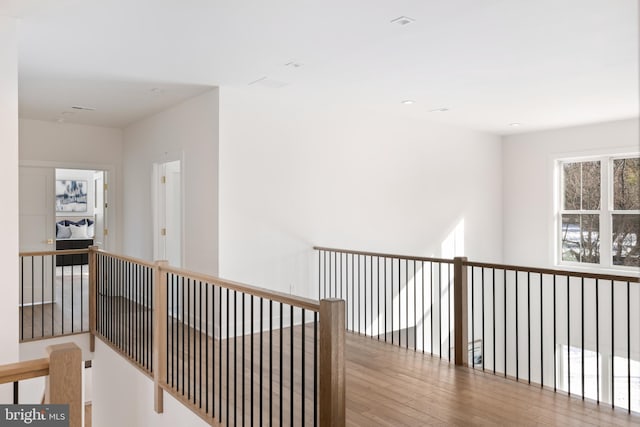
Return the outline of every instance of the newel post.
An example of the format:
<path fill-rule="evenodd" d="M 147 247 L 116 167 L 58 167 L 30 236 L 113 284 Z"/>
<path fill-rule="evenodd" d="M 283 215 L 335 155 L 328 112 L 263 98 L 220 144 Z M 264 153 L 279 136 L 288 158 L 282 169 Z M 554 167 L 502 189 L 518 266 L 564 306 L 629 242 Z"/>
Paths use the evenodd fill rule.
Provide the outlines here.
<path fill-rule="evenodd" d="M 90 338 L 90 351 L 95 352 L 95 338 L 97 319 L 97 306 L 96 302 L 97 296 L 97 256 L 98 246 L 89 246 L 88 260 L 89 282 L 89 316 Z"/>
<path fill-rule="evenodd" d="M 153 361 L 154 383 L 154 409 L 156 413 L 163 413 L 163 389 L 161 385 L 166 378 L 167 374 L 166 368 L 166 358 L 167 344 L 166 339 L 167 301 L 167 275 L 162 269 L 168 265 L 168 261 L 157 261 L 154 273 L 154 292 L 155 290 L 153 305 Z"/>
<path fill-rule="evenodd" d="M 319 371 L 320 405 L 319 410 L 321 427 L 341 427 L 345 426 L 346 415 L 345 406 L 346 389 L 345 372 L 345 301 L 337 299 L 322 299 L 320 303 L 320 361 Z"/>
<path fill-rule="evenodd" d="M 69 404 L 69 427 L 81 427 L 82 423 L 82 412 L 83 408 L 82 401 L 82 353 L 79 347 L 73 343 L 65 343 L 46 347 L 49 359 L 49 375 L 46 380 L 45 393 L 45 398 L 44 402 L 47 404 Z"/>
<path fill-rule="evenodd" d="M 467 261 L 467 257 L 456 257 L 454 260 L 454 327 L 455 365 L 468 366 L 468 296 L 467 266 L 463 264 Z"/>

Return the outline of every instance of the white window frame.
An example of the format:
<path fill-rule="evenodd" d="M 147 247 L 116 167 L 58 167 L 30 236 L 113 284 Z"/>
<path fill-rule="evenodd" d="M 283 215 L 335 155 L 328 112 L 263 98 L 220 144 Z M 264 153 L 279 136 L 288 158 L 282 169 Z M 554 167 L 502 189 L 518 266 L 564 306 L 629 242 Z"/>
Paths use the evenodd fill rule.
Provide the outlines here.
<path fill-rule="evenodd" d="M 640 210 L 628 210 L 622 211 L 613 209 L 613 162 L 620 159 L 636 157 L 640 157 L 640 152 L 632 152 L 628 153 L 621 153 L 600 155 L 559 157 L 555 159 L 555 189 L 556 197 L 554 245 L 555 249 L 555 263 L 559 266 L 580 269 L 603 269 L 621 271 L 637 272 L 639 267 L 614 265 L 612 257 L 613 253 L 612 231 L 613 231 L 613 214 L 640 214 Z M 599 215 L 600 238 L 599 263 L 592 263 L 562 260 L 562 214 L 595 214 Z M 600 161 L 600 210 L 593 210 L 567 211 L 563 209 L 564 203 L 564 179 L 562 165 L 566 163 L 585 162 L 593 162 Z"/>

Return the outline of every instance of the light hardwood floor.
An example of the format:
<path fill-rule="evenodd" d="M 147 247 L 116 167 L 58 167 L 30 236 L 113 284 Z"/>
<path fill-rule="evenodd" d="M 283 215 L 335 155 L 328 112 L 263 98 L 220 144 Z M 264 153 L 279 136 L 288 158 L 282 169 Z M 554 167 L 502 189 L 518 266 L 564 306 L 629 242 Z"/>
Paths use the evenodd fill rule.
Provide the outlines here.
<path fill-rule="evenodd" d="M 451 364 L 444 360 L 387 344 L 348 332 L 346 342 L 347 424 L 354 426 L 503 425 L 598 425 L 615 426 L 640 425 L 640 416 L 558 393 Z M 253 409 L 255 422 L 268 420 L 270 405 L 273 423 L 280 424 L 280 380 L 279 357 L 280 332 L 276 329 L 272 332 L 273 346 L 269 345 L 269 333 L 263 333 L 263 366 L 259 368 L 259 334 L 244 336 L 245 352 L 241 351 L 243 338 L 218 341 L 202 338 L 203 349 L 209 346 L 209 375 L 194 368 L 207 359 L 204 351 L 194 345 L 202 335 L 185 326 L 187 340 L 183 347 L 183 334 L 173 337 L 174 346 L 170 346 L 170 364 L 169 375 L 178 393 L 182 395 L 182 360 L 188 361 L 185 370 L 185 397 L 193 403 L 214 408 L 218 417 L 222 408 L 224 424 L 228 416 L 231 426 L 235 418 L 241 426 L 243 403 L 245 424 L 249 424 L 251 416 L 250 343 L 254 342 L 254 390 Z M 305 345 L 305 425 L 313 425 L 313 326 L 306 327 Z M 290 329 L 283 328 L 283 421 L 286 426 L 290 419 Z M 301 328 L 294 329 L 295 350 L 294 399 L 295 424 L 300 423 L 301 397 L 300 357 Z M 207 406 L 205 383 L 207 376 L 210 393 Z M 270 388 L 274 396 L 269 404 Z M 263 394 L 259 394 L 261 377 Z M 243 358 L 246 371 L 241 370 Z M 269 350 L 273 361 L 271 370 Z M 176 323 L 173 327 L 185 327 Z M 220 354 L 223 362 L 220 370 Z"/>
<path fill-rule="evenodd" d="M 83 267 L 83 273 L 79 271 L 80 266 L 74 266 L 74 274 L 71 274 L 71 267 L 65 267 L 65 274 L 63 278 L 60 267 L 57 269 L 53 291 L 53 295 L 45 295 L 46 304 L 26 305 L 20 309 L 20 333 L 21 341 L 25 341 L 88 331 L 89 327 L 88 313 L 89 309 L 88 275 L 86 266 Z M 24 292 L 28 295 L 32 291 L 27 287 Z"/>
<path fill-rule="evenodd" d="M 640 425 L 640 415 L 593 403 L 488 374 L 462 367 L 458 367 L 440 359 L 385 344 L 352 334 L 347 334 L 347 404 L 347 424 L 354 426 L 505 425 L 513 426 L 532 425 L 620 426 Z"/>
<path fill-rule="evenodd" d="M 355 426 L 496 425 L 640 425 L 640 415 L 579 399 L 466 368 L 456 367 L 443 360 L 380 342 L 370 338 L 348 333 L 346 351 L 347 375 L 347 424 Z M 169 381 L 182 394 L 182 360 L 188 361 L 184 397 L 211 410 L 215 405 L 217 417 L 222 409 L 224 422 L 242 418 L 242 406 L 244 401 L 246 424 L 251 416 L 250 344 L 254 344 L 253 359 L 253 409 L 255 421 L 269 419 L 269 406 L 274 423 L 280 422 L 280 376 L 279 357 L 280 333 L 276 324 L 270 340 L 268 332 L 263 333 L 262 369 L 260 369 L 259 333 L 227 340 L 213 340 L 178 322 L 172 323 L 171 334 Z M 146 325 L 134 320 L 140 316 L 143 320 L 149 317 L 146 309 L 123 298 L 104 298 L 100 300 L 119 309 L 114 312 L 115 323 L 125 326 L 118 331 L 128 336 L 128 332 L 136 331 L 134 337 L 142 336 Z M 305 337 L 305 424 L 312 424 L 313 402 L 313 325 L 307 325 Z M 285 424 L 289 422 L 291 372 L 290 367 L 290 329 L 283 328 L 282 417 Z M 302 379 L 299 373 L 301 364 L 301 327 L 294 329 L 294 418 L 300 421 Z M 206 361 L 206 347 L 209 347 L 209 376 L 204 368 L 200 372 L 200 360 Z M 30 314 L 27 310 L 25 318 L 25 332 L 30 331 Z M 34 323 L 40 325 L 39 310 L 35 310 Z M 78 295 L 74 300 L 75 306 L 81 300 Z M 55 319 L 62 319 L 62 309 Z M 261 378 L 263 394 L 259 394 Z M 243 358 L 245 366 L 244 376 L 242 369 Z"/>

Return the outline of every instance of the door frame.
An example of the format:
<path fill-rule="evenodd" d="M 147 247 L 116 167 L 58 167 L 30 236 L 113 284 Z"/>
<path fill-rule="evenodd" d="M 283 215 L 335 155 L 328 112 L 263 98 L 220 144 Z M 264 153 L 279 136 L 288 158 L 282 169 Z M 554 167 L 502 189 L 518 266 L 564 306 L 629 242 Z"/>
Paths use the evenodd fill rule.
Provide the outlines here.
<path fill-rule="evenodd" d="M 108 247 L 103 248 L 104 250 L 118 252 L 120 247 L 120 240 L 117 238 L 120 233 L 118 217 L 119 219 L 119 208 L 118 199 L 121 195 L 119 189 L 116 172 L 116 166 L 112 164 L 108 164 L 77 162 L 45 161 L 21 160 L 18 167 L 49 167 L 55 169 L 101 170 L 106 172 L 108 177 L 109 193 L 109 197 L 108 201 L 109 207 L 109 213 L 106 226 L 110 230 L 116 230 L 115 234 L 110 234 L 108 242 Z"/>
<path fill-rule="evenodd" d="M 180 241 L 181 245 L 180 262 L 180 267 L 184 269 L 185 251 L 185 230 L 184 226 L 185 222 L 185 181 L 184 176 L 185 168 L 185 164 L 183 152 L 172 152 L 174 153 L 165 152 L 162 158 L 157 158 L 153 160 L 152 167 L 152 183 L 151 187 L 152 191 L 152 218 L 153 254 L 153 258 L 159 260 L 161 251 L 160 244 L 161 240 L 160 231 L 160 218 L 161 203 L 165 200 L 162 196 L 160 183 L 161 175 L 161 165 L 176 161 L 180 162 L 180 173 L 181 177 L 180 188 L 181 199 L 180 214 L 181 218 L 180 223 Z"/>

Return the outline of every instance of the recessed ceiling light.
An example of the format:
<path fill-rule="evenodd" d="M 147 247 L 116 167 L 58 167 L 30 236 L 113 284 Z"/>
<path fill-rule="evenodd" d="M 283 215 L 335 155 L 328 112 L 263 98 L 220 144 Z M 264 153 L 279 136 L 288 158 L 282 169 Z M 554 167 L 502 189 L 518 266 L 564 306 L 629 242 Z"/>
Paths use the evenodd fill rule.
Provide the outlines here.
<path fill-rule="evenodd" d="M 415 103 L 415 101 L 413 100 L 403 100 L 401 103 L 405 105 L 410 105 Z"/>
<path fill-rule="evenodd" d="M 512 127 L 518 127 L 522 125 L 521 123 L 515 122 L 514 123 L 510 123 L 509 126 Z"/>
<path fill-rule="evenodd" d="M 440 107 L 442 108 L 438 108 L 434 109 L 428 111 L 432 113 L 441 112 L 445 112 L 449 111 L 449 109 L 444 107 Z"/>
<path fill-rule="evenodd" d="M 390 21 L 391 23 L 396 24 L 401 26 L 405 26 L 415 22 L 415 19 L 405 16 L 401 16 L 399 17 L 394 19 Z"/>
<path fill-rule="evenodd" d="M 72 109 L 88 111 L 95 111 L 96 109 L 97 108 L 91 107 L 82 106 L 78 105 L 76 105 L 71 107 Z"/>

